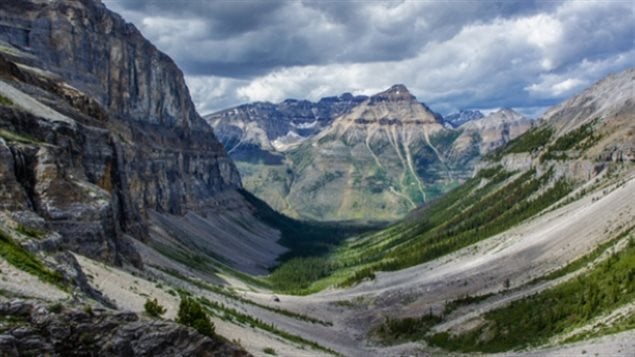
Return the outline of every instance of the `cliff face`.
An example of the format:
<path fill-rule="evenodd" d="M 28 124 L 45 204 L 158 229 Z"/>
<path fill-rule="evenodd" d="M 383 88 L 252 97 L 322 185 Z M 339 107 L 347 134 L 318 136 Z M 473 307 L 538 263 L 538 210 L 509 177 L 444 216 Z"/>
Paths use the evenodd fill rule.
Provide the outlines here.
<path fill-rule="evenodd" d="M 144 240 L 148 235 L 147 211 L 179 215 L 192 211 L 219 211 L 218 194 L 241 187 L 238 172 L 209 127 L 196 112 L 181 72 L 173 61 L 142 37 L 137 30 L 98 1 L 9 1 L 0 3 L 0 94 L 4 99 L 0 104 L 0 170 L 3 174 L 0 184 L 1 209 L 8 210 L 17 223 L 60 232 L 62 246 L 110 262 L 120 262 L 122 258 L 140 265 L 140 259 L 127 243 L 127 234 Z"/>

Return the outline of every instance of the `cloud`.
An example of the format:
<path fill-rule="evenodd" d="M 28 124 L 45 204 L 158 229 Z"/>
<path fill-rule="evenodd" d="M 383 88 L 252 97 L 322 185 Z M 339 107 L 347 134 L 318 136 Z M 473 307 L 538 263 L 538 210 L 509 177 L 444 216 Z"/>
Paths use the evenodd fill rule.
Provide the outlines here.
<path fill-rule="evenodd" d="M 106 5 L 120 12 L 183 67 L 194 99 L 200 112 L 220 109 L 247 101 L 280 101 L 288 97 L 312 99 L 347 92 L 370 94 L 380 91 L 395 83 L 405 83 L 417 97 L 441 113 L 463 108 L 488 108 L 510 106 L 533 112 L 557 102 L 611 72 L 635 65 L 634 40 L 635 20 L 632 1 L 489 1 L 485 2 L 393 1 L 211 1 L 103 0 Z"/>

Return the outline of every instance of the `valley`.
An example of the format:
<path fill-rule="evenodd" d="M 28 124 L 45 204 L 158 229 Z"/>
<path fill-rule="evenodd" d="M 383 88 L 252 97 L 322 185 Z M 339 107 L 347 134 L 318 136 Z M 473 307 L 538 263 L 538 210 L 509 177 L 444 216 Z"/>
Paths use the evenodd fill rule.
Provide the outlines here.
<path fill-rule="evenodd" d="M 98 0 L 13 0 L 0 3 L 0 354 L 4 356 L 42 355 L 171 356 L 418 356 L 490 354 L 497 356 L 587 355 L 632 356 L 635 349 L 635 67 L 613 73 L 555 105 L 534 121 L 505 106 L 485 113 L 468 110 L 442 117 L 399 84 L 372 95 L 344 94 L 315 101 L 288 99 L 278 103 L 253 102 L 200 117 L 180 68 L 129 23 Z"/>

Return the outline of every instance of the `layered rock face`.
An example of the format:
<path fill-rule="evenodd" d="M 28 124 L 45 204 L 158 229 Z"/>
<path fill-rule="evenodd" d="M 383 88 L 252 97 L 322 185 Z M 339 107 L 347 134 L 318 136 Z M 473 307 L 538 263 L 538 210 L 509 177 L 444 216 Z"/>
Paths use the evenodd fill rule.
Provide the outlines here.
<path fill-rule="evenodd" d="M 112 263 L 127 260 L 139 265 L 139 259 L 126 242 L 128 234 L 140 239 L 148 238 L 147 212 L 151 210 L 167 214 L 182 215 L 189 211 L 212 213 L 222 211 L 229 206 L 244 206 L 244 203 L 219 204 L 218 193 L 241 188 L 239 173 L 211 129 L 195 111 L 181 72 L 171 60 L 143 38 L 137 30 L 97 1 L 10 1 L 0 3 L 0 74 L 1 116 L 0 162 L 2 209 L 12 211 L 13 218 L 27 225 L 58 231 L 63 236 L 63 246 Z"/>
<path fill-rule="evenodd" d="M 287 198 L 296 205 L 302 207 L 302 211 L 311 218 L 324 219 L 389 220 L 397 218 L 429 199 L 435 189 L 451 181 L 439 140 L 445 134 L 445 130 L 433 113 L 424 106 L 402 85 L 396 85 L 385 91 L 374 95 L 334 121 L 330 126 L 289 154 L 290 162 L 293 172 L 293 185 Z"/>

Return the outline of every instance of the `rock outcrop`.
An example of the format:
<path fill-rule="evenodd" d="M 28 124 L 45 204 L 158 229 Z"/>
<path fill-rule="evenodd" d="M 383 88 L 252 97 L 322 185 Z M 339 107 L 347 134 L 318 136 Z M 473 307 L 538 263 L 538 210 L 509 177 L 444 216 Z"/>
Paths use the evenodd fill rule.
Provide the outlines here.
<path fill-rule="evenodd" d="M 230 344 L 218 337 L 203 336 L 193 329 L 169 321 L 144 319 L 131 312 L 113 312 L 108 310 L 87 308 L 81 309 L 64 307 L 58 304 L 46 306 L 40 303 L 20 300 L 0 301 L 0 350 L 4 356 L 43 355 L 54 356 L 85 355 L 116 356 L 249 356 L 249 354 L 235 345 Z"/>
<path fill-rule="evenodd" d="M 454 143 L 454 147 L 455 151 L 460 153 L 469 150 L 470 145 L 476 145 L 481 156 L 484 155 L 504 145 L 510 141 L 521 135 L 531 128 L 533 124 L 533 120 L 522 115 L 509 108 L 502 108 L 483 117 L 476 119 L 469 120 L 459 126 L 461 134 Z"/>

